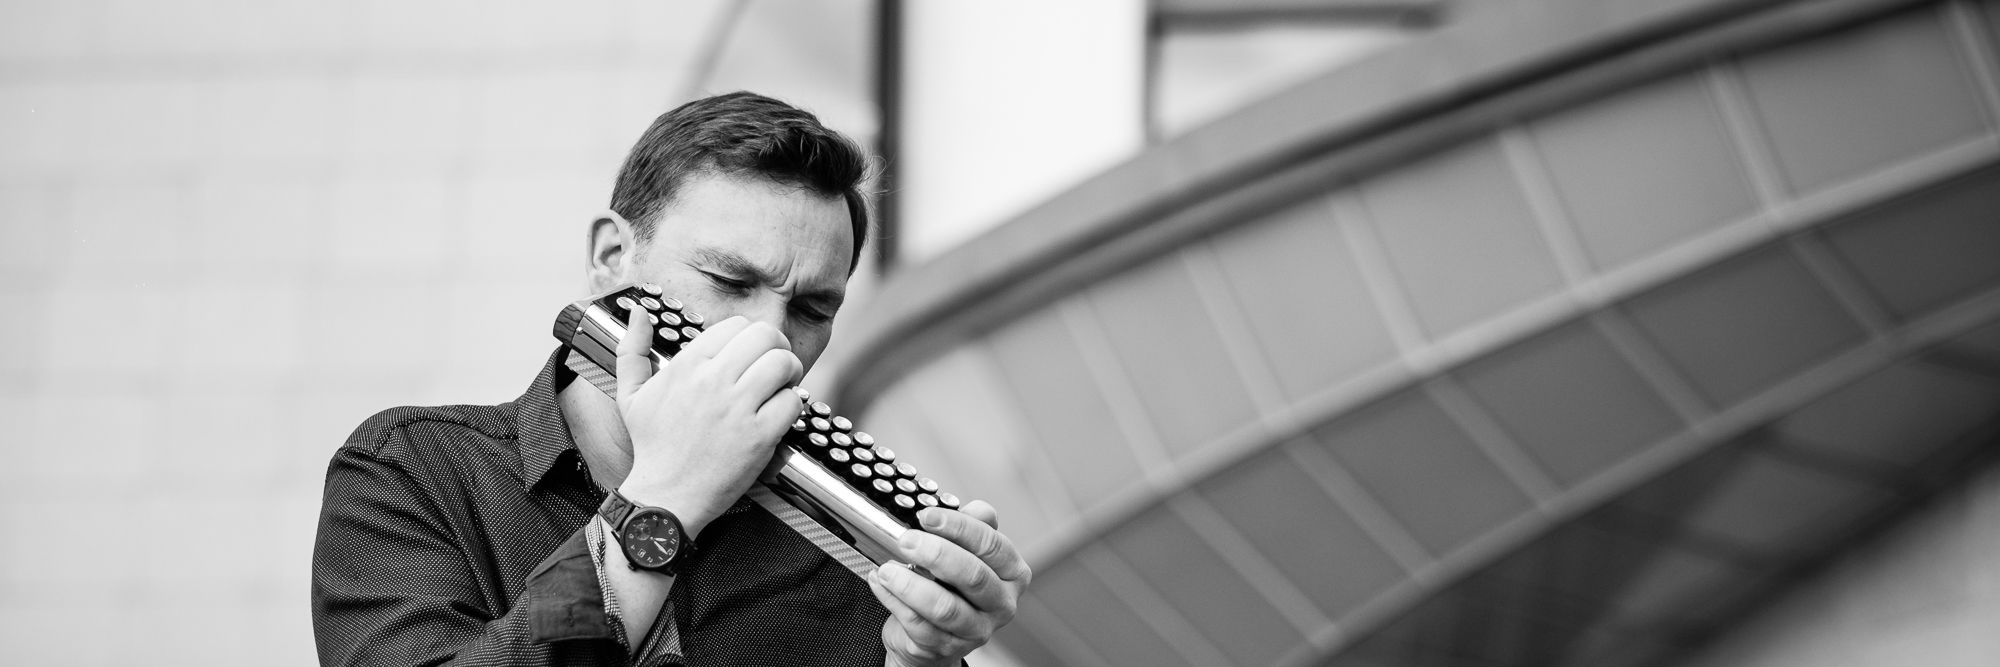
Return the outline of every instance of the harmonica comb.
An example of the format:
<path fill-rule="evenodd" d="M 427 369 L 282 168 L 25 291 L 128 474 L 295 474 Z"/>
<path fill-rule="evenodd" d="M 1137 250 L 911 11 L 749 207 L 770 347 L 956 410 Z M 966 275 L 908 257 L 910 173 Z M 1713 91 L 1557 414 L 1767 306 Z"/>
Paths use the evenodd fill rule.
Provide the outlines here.
<path fill-rule="evenodd" d="M 783 465 L 764 484 L 877 565 L 895 558 L 893 547 L 905 531 L 919 529 L 916 512 L 928 507 L 960 508 L 960 501 L 867 433 L 856 429 L 850 418 L 835 414 L 828 404 L 812 400 L 803 389 L 795 389 L 802 397 L 802 412 L 781 440 Z M 706 321 L 654 284 L 628 285 L 599 296 L 570 304 L 559 313 L 554 326 L 555 337 L 609 374 L 616 375 L 616 353 L 632 312 L 641 312 L 654 326 L 650 349 L 656 366 L 663 367 L 686 345 L 703 333 Z"/>

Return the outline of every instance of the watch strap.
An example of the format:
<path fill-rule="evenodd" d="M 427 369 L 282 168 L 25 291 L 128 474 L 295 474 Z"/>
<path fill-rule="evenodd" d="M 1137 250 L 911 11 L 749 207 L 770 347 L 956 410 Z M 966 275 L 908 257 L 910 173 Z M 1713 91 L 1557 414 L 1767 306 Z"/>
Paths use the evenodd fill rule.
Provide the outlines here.
<path fill-rule="evenodd" d="M 605 520 L 610 528 L 615 532 L 621 530 L 625 522 L 638 506 L 625 497 L 617 490 L 613 488 L 597 509 L 597 514 Z"/>
<path fill-rule="evenodd" d="M 677 515 L 666 509 L 636 503 L 623 496 L 618 490 L 613 488 L 599 507 L 598 515 L 605 519 L 621 548 L 627 555 L 628 566 L 636 570 L 650 570 L 676 574 L 681 564 L 689 559 L 696 549 L 695 543 L 689 536 Z M 649 510 L 661 514 L 672 524 L 676 538 L 675 552 L 666 563 L 657 567 L 642 566 L 633 558 L 625 531 L 626 525 L 638 512 Z"/>

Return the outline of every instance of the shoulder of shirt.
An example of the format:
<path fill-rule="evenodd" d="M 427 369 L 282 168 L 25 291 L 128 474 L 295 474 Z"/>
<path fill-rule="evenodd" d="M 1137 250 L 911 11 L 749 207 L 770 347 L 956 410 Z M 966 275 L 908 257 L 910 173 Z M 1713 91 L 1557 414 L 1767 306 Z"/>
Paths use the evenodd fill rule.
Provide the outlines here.
<path fill-rule="evenodd" d="M 454 435 L 475 436 L 490 439 L 512 439 L 516 437 L 514 422 L 516 411 L 512 403 L 496 405 L 403 406 L 384 410 L 366 419 L 348 438 L 341 449 L 380 458 L 398 448 L 427 448 L 442 445 Z M 412 438 L 412 431 L 422 434 Z"/>

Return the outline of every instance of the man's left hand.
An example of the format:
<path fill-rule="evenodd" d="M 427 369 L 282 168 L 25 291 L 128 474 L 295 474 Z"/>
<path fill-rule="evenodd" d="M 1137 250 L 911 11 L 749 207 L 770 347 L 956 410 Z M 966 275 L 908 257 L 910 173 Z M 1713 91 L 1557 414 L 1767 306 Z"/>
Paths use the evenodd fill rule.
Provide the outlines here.
<path fill-rule="evenodd" d="M 1020 595 L 1029 584 L 1032 572 L 1009 539 L 997 530 L 998 519 L 995 509 L 983 501 L 971 501 L 960 511 L 932 507 L 918 514 L 924 530 L 907 531 L 896 547 L 909 564 L 922 567 L 937 578 L 929 581 L 898 562 L 883 565 L 870 578 L 869 587 L 891 613 L 882 632 L 887 667 L 927 667 L 958 664 L 966 655 L 988 642 L 996 631 L 1013 620 Z"/>

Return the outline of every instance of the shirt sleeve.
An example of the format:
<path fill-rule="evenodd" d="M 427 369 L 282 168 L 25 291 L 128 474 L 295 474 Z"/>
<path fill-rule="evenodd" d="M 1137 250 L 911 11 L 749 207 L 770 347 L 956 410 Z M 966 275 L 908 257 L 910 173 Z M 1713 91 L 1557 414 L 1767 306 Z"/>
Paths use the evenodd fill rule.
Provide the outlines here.
<path fill-rule="evenodd" d="M 685 663 L 685 658 L 681 652 L 678 628 L 674 620 L 674 604 L 670 596 L 663 603 L 640 646 L 635 650 L 626 633 L 620 600 L 605 574 L 605 551 L 613 542 L 607 535 L 608 525 L 600 518 L 594 517 L 586 524 L 585 533 L 586 541 L 602 596 L 602 611 L 618 644 L 636 657 L 636 667 L 658 667 Z M 587 604 L 589 600 L 578 597 L 581 602 Z"/>
<path fill-rule="evenodd" d="M 312 566 L 312 607 L 317 649 L 323 666 L 418 665 L 495 666 L 625 665 L 627 651 L 614 640 L 597 575 L 581 529 L 532 571 L 522 593 L 514 600 L 493 600 L 481 592 L 481 569 L 470 562 L 434 502 L 401 466 L 363 448 L 345 447 L 336 455 L 329 469 Z"/>

